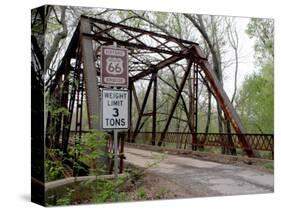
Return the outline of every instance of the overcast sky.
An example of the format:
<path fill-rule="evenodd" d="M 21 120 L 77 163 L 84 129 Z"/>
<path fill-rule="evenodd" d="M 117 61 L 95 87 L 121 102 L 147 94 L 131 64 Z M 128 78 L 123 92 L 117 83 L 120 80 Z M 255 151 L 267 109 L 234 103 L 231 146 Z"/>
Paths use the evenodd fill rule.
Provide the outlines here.
<path fill-rule="evenodd" d="M 241 86 L 246 76 L 253 73 L 255 71 L 254 54 L 254 40 L 249 38 L 245 31 L 250 18 L 243 18 L 237 17 L 236 20 L 237 20 L 237 24 L 239 40 L 239 53 L 238 53 L 240 58 L 239 61 L 238 76 L 237 80 L 238 88 Z M 234 72 L 235 68 L 236 67 L 232 66 L 225 70 L 224 75 L 224 87 L 229 97 L 231 98 L 233 94 L 234 86 Z"/>

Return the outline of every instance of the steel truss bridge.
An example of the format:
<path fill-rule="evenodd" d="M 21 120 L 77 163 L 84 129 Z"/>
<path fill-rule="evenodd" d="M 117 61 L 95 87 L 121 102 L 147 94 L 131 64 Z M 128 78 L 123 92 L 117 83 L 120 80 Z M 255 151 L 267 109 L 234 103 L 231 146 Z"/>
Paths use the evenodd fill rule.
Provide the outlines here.
<path fill-rule="evenodd" d="M 124 142 L 138 142 L 153 145 L 183 149 L 190 148 L 195 151 L 207 147 L 223 147 L 227 149 L 240 149 L 249 157 L 256 157 L 259 151 L 267 151 L 271 153 L 273 159 L 273 135 L 259 134 L 246 134 L 238 115 L 230 101 L 215 73 L 202 50 L 197 43 L 155 32 L 133 27 L 126 23 L 129 18 L 117 23 L 86 16 L 82 16 L 62 59 L 54 75 L 45 76 L 45 86 L 54 106 L 67 108 L 68 113 L 61 113 L 55 120 L 48 114 L 46 129 L 53 127 L 55 131 L 53 140 L 50 139 L 50 135 L 46 135 L 46 145 L 53 144 L 63 150 L 64 154 L 68 154 L 69 145 L 73 144 L 70 138 L 73 134 L 81 138 L 84 130 L 82 126 L 83 118 L 83 104 L 86 104 L 88 128 L 92 129 L 101 130 L 99 121 L 100 111 L 100 91 L 102 87 L 100 83 L 100 50 L 101 46 L 115 43 L 119 46 L 127 48 L 129 55 L 129 78 L 130 110 L 132 114 L 132 104 L 136 105 L 138 116 L 134 123 L 130 113 L 130 127 L 127 132 L 120 133 L 120 172 L 122 172 Z M 216 100 L 233 129 L 235 133 L 215 134 L 198 132 L 198 86 L 199 82 L 203 83 Z M 159 98 L 159 72 L 171 70 L 173 65 L 178 65 L 181 69 L 180 81 L 174 87 L 175 94 L 168 112 L 162 129 L 157 129 L 157 116 L 160 114 L 157 107 Z M 169 128 L 179 101 L 182 105 L 185 113 L 188 132 L 170 132 Z M 44 60 L 34 36 L 32 42 L 32 51 L 33 55 L 32 66 L 35 73 L 42 73 L 44 65 Z M 136 84 L 142 80 L 146 80 L 147 84 L 143 100 L 140 103 Z M 142 132 L 144 121 L 147 117 L 151 120 L 152 126 L 150 132 Z M 188 79 L 191 83 L 189 90 L 189 99 L 183 93 Z M 150 93 L 152 93 L 152 111 L 147 111 Z M 70 128 L 74 120 L 74 131 Z M 109 142 L 108 151 L 112 151 Z"/>

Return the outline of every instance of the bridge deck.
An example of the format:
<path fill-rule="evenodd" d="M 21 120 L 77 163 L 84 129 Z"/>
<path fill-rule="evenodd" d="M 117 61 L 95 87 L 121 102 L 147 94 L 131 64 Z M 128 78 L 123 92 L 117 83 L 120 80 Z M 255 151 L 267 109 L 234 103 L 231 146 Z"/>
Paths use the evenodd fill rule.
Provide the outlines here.
<path fill-rule="evenodd" d="M 193 195 L 193 197 L 204 196 L 236 195 L 246 194 L 267 193 L 273 192 L 274 188 L 274 178 L 272 174 L 250 168 L 205 161 L 189 158 L 159 153 L 127 147 L 125 149 L 126 162 L 141 167 L 146 167 L 154 163 L 158 163 L 155 161 L 161 161 L 155 166 L 148 169 L 148 172 L 161 176 L 181 186 L 190 191 Z"/>

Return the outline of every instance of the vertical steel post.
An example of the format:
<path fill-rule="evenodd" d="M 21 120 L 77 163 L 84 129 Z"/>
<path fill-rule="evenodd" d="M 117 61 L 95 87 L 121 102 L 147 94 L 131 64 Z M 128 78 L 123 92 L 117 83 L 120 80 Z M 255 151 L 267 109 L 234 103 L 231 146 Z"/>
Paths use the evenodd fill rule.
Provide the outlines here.
<path fill-rule="evenodd" d="M 100 100 L 98 83 L 97 76 L 96 63 L 95 65 L 96 57 L 96 52 L 94 54 L 95 44 L 91 37 L 84 36 L 84 33 L 91 33 L 91 26 L 90 22 L 88 18 L 82 16 L 80 20 L 80 40 L 82 52 L 83 66 L 83 70 L 85 86 L 85 90 L 87 106 L 89 130 L 94 129 L 98 131 L 101 131 L 100 124 Z M 98 159 L 97 160 L 97 168 L 101 168 L 105 166 L 103 165 L 108 164 L 107 150 L 108 152 L 106 145 L 100 149 L 105 154 Z"/>
<path fill-rule="evenodd" d="M 141 110 L 140 110 L 138 118 L 134 132 L 132 140 L 132 142 L 134 142 L 136 137 L 138 133 L 139 128 L 142 116 L 143 116 L 144 111 L 147 101 L 152 85 L 153 81 L 153 77 L 151 77 L 146 93 L 142 104 Z"/>
<path fill-rule="evenodd" d="M 198 64 L 196 63 L 194 63 L 193 68 L 193 75 L 192 79 L 193 83 L 192 91 L 193 89 L 192 96 L 192 133 L 192 150 L 196 151 L 198 149 L 197 142 L 197 119 L 198 95 Z"/>
<path fill-rule="evenodd" d="M 186 70 L 183 77 L 179 88 L 174 101 L 170 111 L 168 119 L 164 129 L 162 133 L 161 134 L 160 141 L 158 142 L 158 146 L 161 146 L 163 141 L 164 141 L 166 134 L 167 131 L 169 126 L 175 110 L 182 91 L 184 87 L 186 80 L 190 72 L 192 64 L 192 62 L 190 59 Z"/>
<path fill-rule="evenodd" d="M 132 96 L 133 82 L 129 80 L 129 125 L 127 141 L 130 142 L 131 142 L 132 139 L 131 138 L 132 134 L 131 136 L 132 128 Z"/>
<path fill-rule="evenodd" d="M 99 118 L 100 110 L 99 92 L 97 79 L 97 75 L 95 63 L 95 55 L 93 49 L 94 48 L 92 38 L 83 35 L 83 33 L 91 33 L 91 27 L 90 23 L 88 19 L 84 17 L 81 17 L 80 26 L 80 32 L 82 52 L 84 77 L 85 81 L 85 88 L 87 103 L 88 119 L 89 125 L 89 129 L 94 129 L 99 130 L 100 128 Z"/>
<path fill-rule="evenodd" d="M 154 83 L 153 92 L 153 106 L 152 119 L 153 117 L 152 124 L 152 139 L 151 141 L 152 145 L 155 145 L 156 141 L 156 120 L 157 106 L 156 108 L 157 104 L 157 72 L 154 72 L 152 76 L 153 78 Z"/>

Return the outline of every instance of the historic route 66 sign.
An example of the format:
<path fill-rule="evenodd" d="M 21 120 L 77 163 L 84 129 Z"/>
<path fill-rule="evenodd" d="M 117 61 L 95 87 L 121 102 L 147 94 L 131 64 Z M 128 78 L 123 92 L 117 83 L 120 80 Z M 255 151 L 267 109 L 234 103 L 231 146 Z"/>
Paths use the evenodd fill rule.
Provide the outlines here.
<path fill-rule="evenodd" d="M 120 58 L 112 57 L 108 57 L 106 60 L 106 72 L 113 75 L 121 75 L 124 71 L 123 64 L 123 60 Z M 123 79 L 124 81 L 126 80 L 124 79 Z"/>
<path fill-rule="evenodd" d="M 127 87 L 128 87 L 128 56 L 127 49 L 114 47 L 112 46 L 102 46 L 101 49 L 101 84 L 106 86 Z"/>

